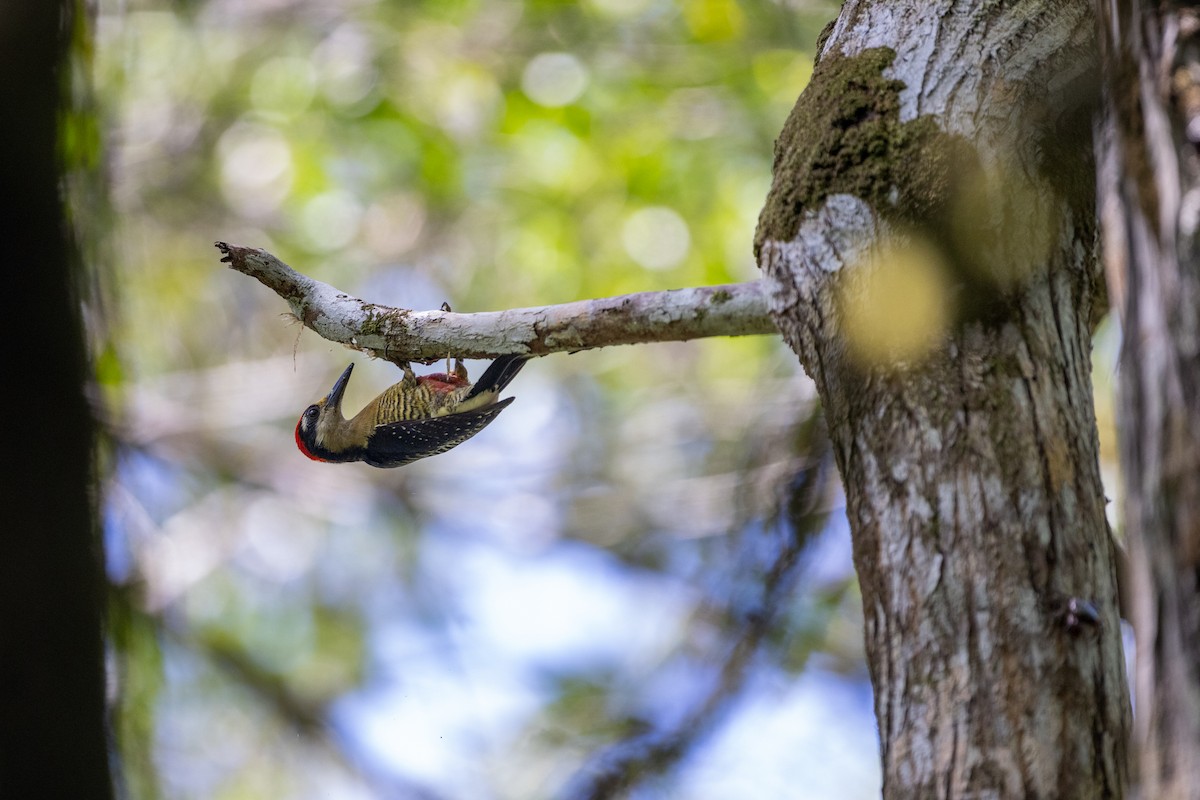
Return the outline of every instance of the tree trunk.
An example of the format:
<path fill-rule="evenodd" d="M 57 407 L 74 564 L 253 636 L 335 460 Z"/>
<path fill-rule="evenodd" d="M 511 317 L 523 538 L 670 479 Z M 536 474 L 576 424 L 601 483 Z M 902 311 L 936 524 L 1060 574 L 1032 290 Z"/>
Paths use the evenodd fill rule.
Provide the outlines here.
<path fill-rule="evenodd" d="M 101 564 L 91 509 L 92 423 L 83 392 L 85 357 L 76 284 L 63 211 L 59 129 L 66 70 L 67 36 L 72 30 L 72 2 L 0 2 L 0 105 L 5 113 L 0 125 L 0 212 L 8 293 L 9 336 L 4 345 L 6 407 L 0 486 L 3 498 L 0 533 L 0 798 L 112 798 L 105 725 L 103 651 L 100 625 L 103 607 Z"/>
<path fill-rule="evenodd" d="M 1170 800 L 1200 797 L 1200 249 L 1197 237 L 1200 219 L 1200 13 L 1192 9 L 1126 0 L 1100 4 L 1107 83 L 1103 132 L 1099 154 L 1105 248 L 1111 292 L 1121 315 L 1124 337 L 1119 376 L 1124 522 L 1130 557 L 1130 607 L 1137 645 L 1135 742 L 1143 797 Z"/>
<path fill-rule="evenodd" d="M 774 182 L 755 241 L 777 322 L 821 392 L 845 488 L 866 620 L 866 642 L 880 732 L 885 798 L 1110 798 L 1124 795 L 1129 710 L 1116 602 L 1115 551 L 1105 516 L 1090 379 L 1090 334 L 1104 298 L 1097 258 L 1090 128 L 1095 99 L 1094 20 L 1083 2 L 1001 4 L 849 0 L 820 46 L 814 74 L 777 143 Z"/>

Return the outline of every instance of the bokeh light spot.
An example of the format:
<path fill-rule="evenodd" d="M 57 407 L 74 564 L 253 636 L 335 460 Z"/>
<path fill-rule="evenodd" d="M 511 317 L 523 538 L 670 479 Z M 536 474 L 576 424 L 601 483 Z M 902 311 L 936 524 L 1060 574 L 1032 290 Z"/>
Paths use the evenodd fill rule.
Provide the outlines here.
<path fill-rule="evenodd" d="M 217 150 L 220 161 L 221 187 L 227 203 L 236 210 L 248 216 L 264 215 L 277 209 L 290 190 L 293 178 L 292 154 L 288 142 L 279 131 L 269 126 L 237 123 L 224 133 L 219 141 Z"/>
<path fill-rule="evenodd" d="M 427 214 L 425 206 L 418 195 L 409 193 L 399 193 L 379 199 L 367 210 L 364 220 L 364 234 L 368 246 L 381 258 L 395 257 L 406 252 L 415 245 L 424 227 Z"/>
<path fill-rule="evenodd" d="M 588 72 L 580 60 L 570 53 L 553 52 L 539 54 L 529 61 L 524 70 L 521 83 L 523 91 L 534 102 L 546 107 L 560 107 L 572 103 L 582 95 L 588 84 Z"/>
<path fill-rule="evenodd" d="M 668 98 L 666 106 L 668 114 L 677 137 L 689 140 L 698 140 L 715 136 L 722 132 L 731 114 L 731 110 L 718 93 L 709 88 L 686 88 L 677 90 Z"/>
<path fill-rule="evenodd" d="M 369 98 L 380 80 L 373 62 L 375 55 L 372 38 L 367 31 L 350 23 L 341 26 L 330 35 L 313 52 L 312 60 L 322 94 L 332 105 L 345 109 L 360 105 L 370 105 Z"/>
<path fill-rule="evenodd" d="M 690 234 L 687 224 L 678 213 L 667 207 L 656 206 L 642 209 L 631 214 L 624 223 L 622 230 L 622 242 L 628 255 L 641 266 L 654 270 L 664 270 L 676 266 L 687 256 L 690 246 Z"/>
<path fill-rule="evenodd" d="M 467 70 L 450 77 L 441 88 L 437 113 L 438 120 L 443 128 L 453 134 L 463 137 L 477 133 L 491 120 L 502 101 L 502 95 L 493 77 L 488 73 L 477 70 Z"/>
<path fill-rule="evenodd" d="M 316 91 L 316 72 L 307 60 L 293 57 L 282 57 L 269 60 L 257 69 L 251 81 L 250 96 L 252 104 L 261 111 L 286 118 L 292 118 L 304 112 L 312 102 Z"/>
<path fill-rule="evenodd" d="M 839 304 L 850 353 L 867 366 L 900 366 L 922 359 L 938 344 L 950 320 L 950 297 L 941 256 L 933 247 L 922 242 L 915 241 L 902 246 L 889 247 L 844 274 Z"/>
<path fill-rule="evenodd" d="M 327 252 L 341 248 L 350 243 L 358 233 L 364 210 L 352 194 L 344 191 L 332 191 L 318 195 L 306 203 L 301 214 L 304 238 L 315 250 Z"/>
<path fill-rule="evenodd" d="M 516 144 L 518 157 L 514 159 L 513 166 L 523 180 L 533 179 L 546 186 L 572 193 L 579 193 L 591 186 L 601 173 L 595 154 L 589 144 L 561 127 L 542 123 L 533 123 L 525 126 L 519 133 Z"/>

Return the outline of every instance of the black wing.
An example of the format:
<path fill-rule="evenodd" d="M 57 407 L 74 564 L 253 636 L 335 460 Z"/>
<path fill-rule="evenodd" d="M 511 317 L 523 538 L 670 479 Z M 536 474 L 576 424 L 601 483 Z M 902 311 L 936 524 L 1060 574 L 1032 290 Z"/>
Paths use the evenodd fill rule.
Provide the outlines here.
<path fill-rule="evenodd" d="M 400 421 L 376 427 L 367 442 L 364 460 L 370 465 L 383 468 L 399 467 L 426 457 L 443 453 L 474 436 L 498 416 L 515 398 L 509 397 L 502 401 L 471 411 L 430 418 Z"/>

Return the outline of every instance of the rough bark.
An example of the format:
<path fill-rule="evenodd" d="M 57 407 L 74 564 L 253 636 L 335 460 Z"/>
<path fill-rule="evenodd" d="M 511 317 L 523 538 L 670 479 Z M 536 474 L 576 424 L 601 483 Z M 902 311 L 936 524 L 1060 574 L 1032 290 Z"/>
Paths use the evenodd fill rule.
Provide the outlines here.
<path fill-rule="evenodd" d="M 1115 549 L 1105 517 L 1090 378 L 1090 333 L 1103 297 L 1095 245 L 1094 174 L 1088 133 L 1094 93 L 1094 23 L 1085 2 L 987 4 L 848 0 L 821 46 L 814 74 L 777 144 L 775 180 L 755 240 L 776 321 L 820 390 L 845 487 L 866 621 L 866 643 L 880 727 L 885 798 L 1107 798 L 1123 796 L 1129 709 L 1116 604 Z M 898 264 L 913 281 L 921 270 L 934 272 L 945 320 L 922 352 L 883 339 L 887 359 L 863 357 L 849 328 L 857 302 L 878 295 L 871 282 Z"/>
<path fill-rule="evenodd" d="M 1105 116 L 1099 156 L 1105 251 L 1110 285 L 1123 325 L 1123 348 L 1118 375 L 1124 525 L 1130 561 L 1129 603 L 1137 644 L 1135 737 L 1142 797 L 1167 799 L 1200 798 L 1200 240 L 1200 154 L 1200 15 L 1195 9 L 1122 0 L 1099 4 L 1106 70 Z"/>

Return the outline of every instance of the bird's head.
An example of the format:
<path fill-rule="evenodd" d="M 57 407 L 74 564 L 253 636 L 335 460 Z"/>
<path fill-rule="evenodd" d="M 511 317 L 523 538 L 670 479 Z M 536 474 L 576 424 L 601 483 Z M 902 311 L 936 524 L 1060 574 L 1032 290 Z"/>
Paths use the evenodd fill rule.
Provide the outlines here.
<path fill-rule="evenodd" d="M 313 460 L 331 462 L 356 460 L 356 456 L 350 452 L 353 448 L 343 441 L 346 421 L 341 411 L 341 402 L 354 365 L 350 364 L 339 377 L 326 397 L 306 408 L 298 421 L 295 432 L 296 445 L 304 455 Z"/>

